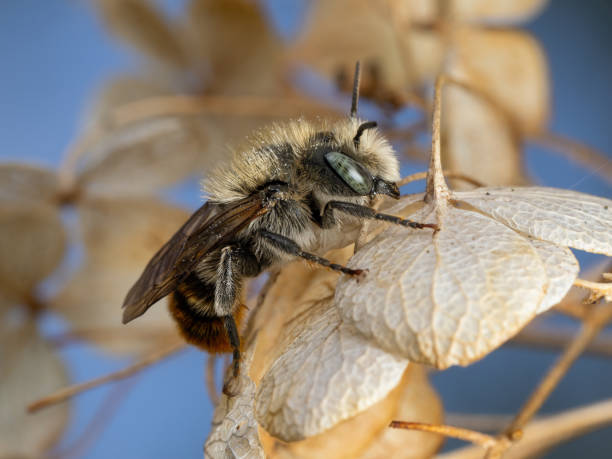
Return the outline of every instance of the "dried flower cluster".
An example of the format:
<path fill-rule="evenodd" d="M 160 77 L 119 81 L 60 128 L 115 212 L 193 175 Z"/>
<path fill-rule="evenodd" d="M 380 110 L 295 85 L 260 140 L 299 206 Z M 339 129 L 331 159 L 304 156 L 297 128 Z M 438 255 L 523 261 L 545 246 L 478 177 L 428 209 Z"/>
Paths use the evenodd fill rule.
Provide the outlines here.
<path fill-rule="evenodd" d="M 0 164 L 0 435 L 0 457 L 39 457 L 49 450 L 67 424 L 66 403 L 29 416 L 23 407 L 69 382 L 54 345 L 39 334 L 38 321 L 44 311 L 53 311 L 70 323 L 69 334 L 111 352 L 135 355 L 143 359 L 119 374 L 59 392 L 33 405 L 35 409 L 64 400 L 86 388 L 130 374 L 155 362 L 182 346 L 162 303 L 128 327 L 121 326 L 119 304 L 149 258 L 187 217 L 187 211 L 163 201 L 163 190 L 207 169 L 225 155 L 225 148 L 267 121 L 304 116 L 340 116 L 336 107 L 305 94 L 292 77 L 305 65 L 336 83 L 340 91 L 350 91 L 350 75 L 356 59 L 363 62 L 362 94 L 380 109 L 382 127 L 408 157 L 425 161 L 430 155 L 419 134 L 432 130 L 432 148 L 425 192 L 377 204 L 385 212 L 439 225 L 435 234 L 365 222 L 356 245 L 328 254 L 332 261 L 370 270 L 361 282 L 296 262 L 271 275 L 264 287 L 249 299 L 250 316 L 242 337 L 245 353 L 238 379 L 228 374 L 204 450 L 208 457 L 270 457 L 421 458 L 434 456 L 448 434 L 480 445 L 448 454 L 452 457 L 521 457 L 543 451 L 559 441 L 552 431 L 570 436 L 612 422 L 608 402 L 535 422 L 521 432 L 573 362 L 612 319 L 610 283 L 578 279 L 579 265 L 570 248 L 612 256 L 612 201 L 571 191 L 530 186 L 523 162 L 523 143 L 528 140 L 552 144 L 590 164 L 599 154 L 547 132 L 550 100 L 546 59 L 533 37 L 510 27 L 543 9 L 544 0 L 452 0 L 437 2 L 414 0 L 314 0 L 297 40 L 284 43 L 270 25 L 259 2 L 246 0 L 191 0 L 179 17 L 168 18 L 149 0 L 95 0 L 95 5 L 111 31 L 143 55 L 143 72 L 110 81 L 93 106 L 86 125 L 57 171 L 18 164 Z M 428 380 L 427 366 L 439 369 L 475 362 L 518 334 L 536 316 L 552 308 L 582 320 L 582 330 L 513 421 L 497 436 L 443 425 L 443 404 Z M 397 127 L 392 118 L 407 106 L 418 111 L 419 121 Z M 568 292 L 573 285 L 590 290 L 590 305 L 583 305 Z M 71 252 L 84 251 L 76 269 L 71 266 Z M 481 186 L 466 188 L 465 176 Z"/>

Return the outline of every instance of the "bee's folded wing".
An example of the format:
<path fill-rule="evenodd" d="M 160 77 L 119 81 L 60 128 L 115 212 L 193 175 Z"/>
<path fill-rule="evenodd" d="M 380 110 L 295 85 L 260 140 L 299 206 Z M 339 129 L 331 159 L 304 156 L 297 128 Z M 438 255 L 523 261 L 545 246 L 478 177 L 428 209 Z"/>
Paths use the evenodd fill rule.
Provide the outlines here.
<path fill-rule="evenodd" d="M 208 202 L 198 209 L 159 251 L 153 256 L 136 282 L 129 291 L 124 301 L 123 323 L 127 323 L 143 314 L 152 305 L 172 292 L 183 278 L 192 271 L 205 254 L 226 244 L 253 220 L 267 211 L 259 194 L 255 194 L 243 199 L 223 204 Z"/>

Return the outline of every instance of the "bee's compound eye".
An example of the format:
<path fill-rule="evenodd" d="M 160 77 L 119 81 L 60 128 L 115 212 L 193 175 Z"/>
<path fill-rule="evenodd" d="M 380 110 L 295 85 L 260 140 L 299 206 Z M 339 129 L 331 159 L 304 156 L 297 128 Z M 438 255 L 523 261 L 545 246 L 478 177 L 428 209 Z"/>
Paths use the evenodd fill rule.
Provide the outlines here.
<path fill-rule="evenodd" d="M 361 195 L 367 195 L 372 191 L 373 181 L 371 176 L 364 167 L 350 157 L 338 152 L 330 152 L 325 155 L 326 160 L 329 165 L 338 175 L 352 190 Z"/>

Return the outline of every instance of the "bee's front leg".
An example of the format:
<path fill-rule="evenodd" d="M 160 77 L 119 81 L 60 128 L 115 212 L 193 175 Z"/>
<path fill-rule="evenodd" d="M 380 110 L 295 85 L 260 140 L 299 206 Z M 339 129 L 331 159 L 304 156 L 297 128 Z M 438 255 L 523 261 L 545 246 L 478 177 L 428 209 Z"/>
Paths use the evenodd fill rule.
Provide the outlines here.
<path fill-rule="evenodd" d="M 327 259 L 308 252 L 303 251 L 297 243 L 291 239 L 279 234 L 270 232 L 262 229 L 259 234 L 268 244 L 278 250 L 290 255 L 296 256 L 336 271 L 339 271 L 354 276 L 358 279 L 362 278 L 365 274 L 367 270 L 359 269 L 352 269 L 345 266 L 333 263 Z"/>
<path fill-rule="evenodd" d="M 333 214 L 334 210 L 359 218 L 378 220 L 417 229 L 429 228 L 434 229 L 434 232 L 438 230 L 438 226 L 434 224 L 429 224 L 421 223 L 391 215 L 376 212 L 374 209 L 354 203 L 338 201 L 329 201 L 326 205 L 322 217 L 323 227 L 333 226 L 336 223 Z"/>

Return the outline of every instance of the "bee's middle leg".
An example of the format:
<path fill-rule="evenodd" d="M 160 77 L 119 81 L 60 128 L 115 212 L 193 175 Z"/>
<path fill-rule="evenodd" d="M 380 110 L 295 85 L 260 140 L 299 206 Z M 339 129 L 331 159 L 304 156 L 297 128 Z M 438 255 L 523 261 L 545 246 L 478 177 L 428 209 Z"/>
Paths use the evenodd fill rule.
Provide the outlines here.
<path fill-rule="evenodd" d="M 308 252 L 303 251 L 297 243 L 291 239 L 279 234 L 270 232 L 262 229 L 259 234 L 273 247 L 289 255 L 296 256 L 334 270 L 339 271 L 354 276 L 360 277 L 364 275 L 365 271 L 361 269 L 352 269 L 345 266 L 333 263 L 327 259 Z"/>

